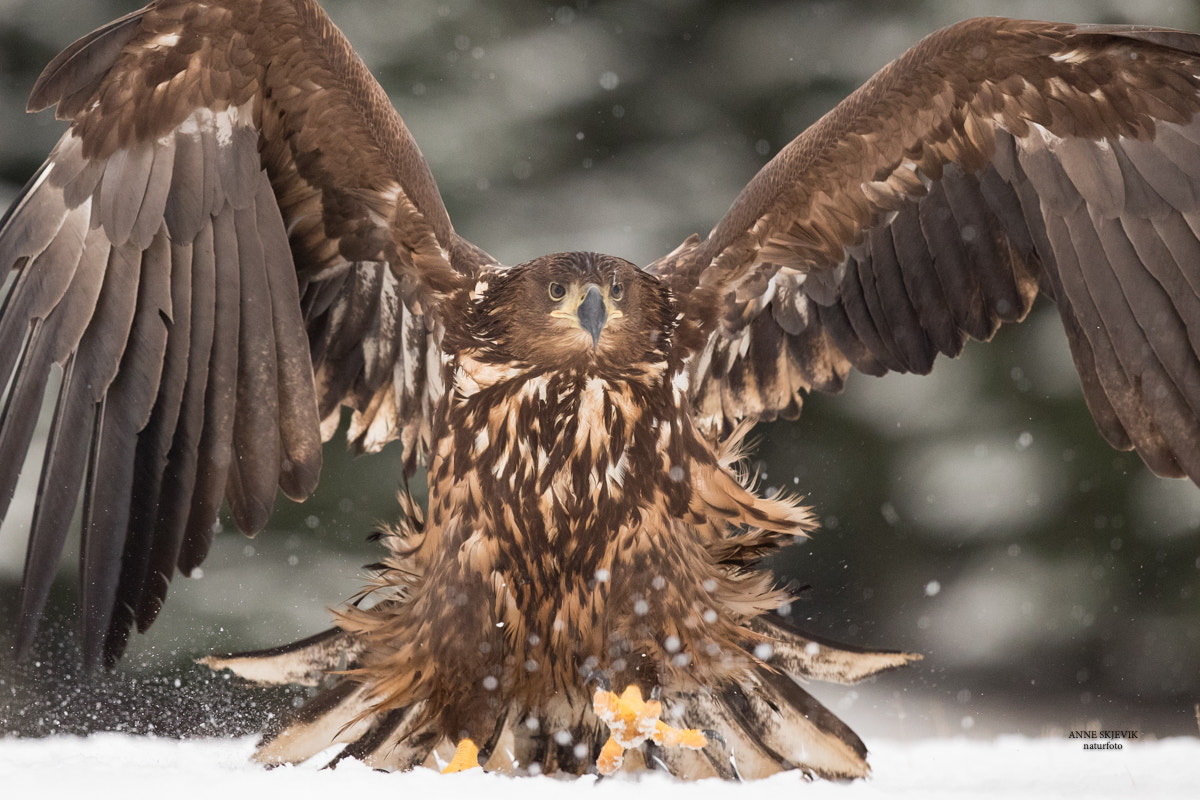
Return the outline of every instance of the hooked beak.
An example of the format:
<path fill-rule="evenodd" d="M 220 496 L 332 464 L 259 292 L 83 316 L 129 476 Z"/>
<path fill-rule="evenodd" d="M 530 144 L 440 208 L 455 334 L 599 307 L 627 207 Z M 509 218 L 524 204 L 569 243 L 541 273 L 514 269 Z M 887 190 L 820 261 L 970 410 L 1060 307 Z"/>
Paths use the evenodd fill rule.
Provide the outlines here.
<path fill-rule="evenodd" d="M 587 288 L 586 295 L 583 301 L 578 307 L 576 313 L 580 326 L 592 336 L 594 348 L 598 347 L 600 335 L 607 321 L 608 315 L 603 296 L 599 287 L 593 284 Z"/>

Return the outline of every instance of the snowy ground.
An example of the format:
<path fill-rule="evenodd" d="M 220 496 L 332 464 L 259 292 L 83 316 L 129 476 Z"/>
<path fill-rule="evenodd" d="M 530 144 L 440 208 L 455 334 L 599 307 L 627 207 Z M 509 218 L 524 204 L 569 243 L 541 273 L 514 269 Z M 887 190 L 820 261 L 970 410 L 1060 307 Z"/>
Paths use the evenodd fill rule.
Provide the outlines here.
<path fill-rule="evenodd" d="M 512 778 L 474 773 L 443 777 L 427 769 L 399 775 L 374 772 L 356 763 L 325 772 L 305 765 L 265 771 L 249 762 L 254 740 L 165 740 L 102 733 L 87 738 L 60 737 L 36 740 L 0 739 L 0 785 L 6 798 L 41 796 L 51 787 L 56 796 L 99 798 L 170 796 L 173 800 L 253 797 L 324 798 L 330 795 L 411 797 L 487 795 L 490 800 L 555 798 L 586 789 L 588 798 L 634 800 L 640 795 L 729 800 L 803 794 L 807 798 L 917 797 L 927 800 L 939 798 L 1152 797 L 1157 799 L 1195 797 L 1200 777 L 1200 740 L 1189 738 L 1127 742 L 1121 751 L 1085 751 L 1077 740 L 1004 737 L 988 741 L 949 740 L 881 741 L 873 742 L 874 777 L 848 785 L 824 783 L 805 784 L 797 775 L 784 775 L 740 786 L 712 780 L 687 785 L 656 775 L 599 781 L 589 777 L 567 782 L 545 778 Z"/>

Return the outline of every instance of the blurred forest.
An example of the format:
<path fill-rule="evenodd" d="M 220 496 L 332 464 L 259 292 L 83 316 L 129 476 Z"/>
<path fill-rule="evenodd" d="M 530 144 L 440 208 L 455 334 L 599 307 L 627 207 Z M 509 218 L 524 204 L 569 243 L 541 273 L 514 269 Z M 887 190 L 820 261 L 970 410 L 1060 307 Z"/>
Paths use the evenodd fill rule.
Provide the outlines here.
<path fill-rule="evenodd" d="M 924 662 L 855 689 L 817 687 L 817 693 L 860 732 L 918 736 L 1055 732 L 1093 721 L 1160 736 L 1196 731 L 1192 708 L 1200 693 L 1200 490 L 1188 482 L 1155 479 L 1135 456 L 1110 451 L 1087 415 L 1054 308 L 1042 303 L 1027 320 L 924 376 L 852 377 L 842 396 L 809 398 L 800 422 L 760 426 L 757 458 L 764 485 L 802 492 L 817 509 L 824 528 L 776 561 L 781 578 L 807 587 L 796 607 L 815 633 L 854 645 L 917 650 Z M 458 231 L 507 264 L 569 248 L 601 250 L 645 264 L 695 232 L 706 233 L 762 163 L 884 64 L 940 26 L 981 14 L 1200 28 L 1200 8 L 1190 2 L 1002 2 L 998 0 L 879 2 L 717 2 L 713 0 L 535 2 L 450 0 L 323 0 L 394 101 L 430 163 Z M 328 627 L 328 611 L 359 588 L 360 567 L 380 553 L 364 540 L 379 522 L 396 518 L 400 455 L 394 446 L 376 457 L 353 459 L 338 438 L 329 444 L 319 494 L 301 506 L 280 498 L 270 529 L 251 541 L 232 531 L 221 534 L 199 580 L 176 577 L 165 611 L 147 636 L 136 636 L 120 671 L 79 686 L 46 658 L 60 659 L 72 646 L 75 567 L 69 554 L 53 599 L 56 621 L 44 631 L 34 663 L 18 666 L 0 649 L 0 732 L 35 734 L 107 727 L 173 733 L 255 730 L 296 692 L 254 693 L 207 675 L 190 660 L 211 651 L 275 646 Z M 135 0 L 0 0 L 0 208 L 6 207 L 65 128 L 49 114 L 24 115 L 25 98 L 43 65 L 74 39 L 140 4 Z M 0 619 L 13 619 L 36 471 L 33 467 L 0 533 Z"/>

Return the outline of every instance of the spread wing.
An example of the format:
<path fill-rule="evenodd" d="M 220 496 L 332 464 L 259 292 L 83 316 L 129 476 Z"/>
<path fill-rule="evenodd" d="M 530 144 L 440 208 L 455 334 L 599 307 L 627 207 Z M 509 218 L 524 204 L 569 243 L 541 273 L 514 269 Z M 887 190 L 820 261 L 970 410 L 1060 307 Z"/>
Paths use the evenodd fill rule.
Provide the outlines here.
<path fill-rule="evenodd" d="M 188 572 L 205 558 L 222 498 L 227 498 L 239 528 L 252 533 L 265 525 L 279 488 L 294 499 L 308 496 L 318 480 L 322 440 L 333 433 L 341 403 L 356 409 L 350 438 L 368 450 L 400 437 L 412 462 L 428 444 L 427 414 L 439 393 L 439 304 L 493 261 L 456 235 L 419 149 L 385 95 L 332 22 L 309 0 L 159 0 L 79 40 L 48 65 L 32 92 L 31 111 L 53 105 L 72 125 L 0 224 L 0 268 L 11 271 L 0 309 L 0 514 L 5 516 L 44 395 L 55 403 L 27 554 L 18 637 L 23 651 L 35 632 L 75 509 L 83 504 L 82 605 L 85 661 L 116 660 L 133 623 L 144 630 L 157 614 L 175 568 Z"/>
<path fill-rule="evenodd" d="M 1200 123 L 1200 36 L 1156 29 L 976 19 L 936 32 L 884 69 L 792 143 L 758 173 L 706 240 L 692 239 L 650 267 L 676 288 L 698 332 L 690 375 L 695 411 L 711 429 L 721 430 L 740 418 L 795 417 L 807 390 L 837 391 L 850 368 L 876 375 L 889 371 L 927 373 L 938 354 L 958 355 L 967 336 L 987 340 L 1002 322 L 1021 320 L 1040 290 L 1056 301 L 1092 415 L 1114 448 L 1134 448 L 1156 473 L 1200 480 Z"/>

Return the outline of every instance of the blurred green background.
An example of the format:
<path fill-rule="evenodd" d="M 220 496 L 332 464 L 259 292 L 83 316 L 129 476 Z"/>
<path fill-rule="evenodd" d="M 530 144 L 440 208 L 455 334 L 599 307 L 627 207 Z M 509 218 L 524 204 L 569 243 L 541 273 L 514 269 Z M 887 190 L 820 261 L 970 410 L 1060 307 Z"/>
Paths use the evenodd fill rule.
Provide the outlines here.
<path fill-rule="evenodd" d="M 1200 490 L 1186 482 L 1155 479 L 1136 457 L 1109 451 L 1087 416 L 1053 307 L 1039 305 L 1028 320 L 923 377 L 851 378 L 844 395 L 810 398 L 800 422 L 762 426 L 757 432 L 764 486 L 800 490 L 817 509 L 824 529 L 777 561 L 779 574 L 809 587 L 797 607 L 815 632 L 851 644 L 921 651 L 924 663 L 853 689 L 817 687 L 816 693 L 864 735 L 1050 734 L 1094 722 L 1161 736 L 1197 731 L 1193 708 L 1200 690 Z M 1200 8 L 1186 2 L 720 2 L 693 0 L 552 3 L 451 0 L 326 0 L 324 4 L 389 93 L 429 160 L 458 231 L 508 264 L 560 249 L 596 249 L 646 264 L 693 232 L 705 233 L 767 158 L 884 64 L 937 27 L 981 13 L 1078 21 L 1144 23 L 1200 30 Z M 61 664 L 72 648 L 75 555 L 66 557 L 49 624 L 31 664 L 17 665 L 0 649 L 0 731 L 27 734 L 114 728 L 175 734 L 254 730 L 299 692 L 256 693 L 207 675 L 190 661 L 210 651 L 275 646 L 329 626 L 328 611 L 359 588 L 360 568 L 380 555 L 365 539 L 377 522 L 396 518 L 399 452 L 354 460 L 333 440 L 318 495 L 300 507 L 281 498 L 270 529 L 251 541 L 231 531 L 220 535 L 200 579 L 176 578 L 164 613 L 148 635 L 136 637 L 119 672 L 79 685 Z M 128 0 L 0 0 L 0 206 L 6 206 L 64 129 L 50 114 L 24 115 L 25 97 L 44 64 L 74 39 L 139 4 Z M 37 468 L 27 469 L 25 486 L 0 530 L 0 618 L 12 619 Z"/>

